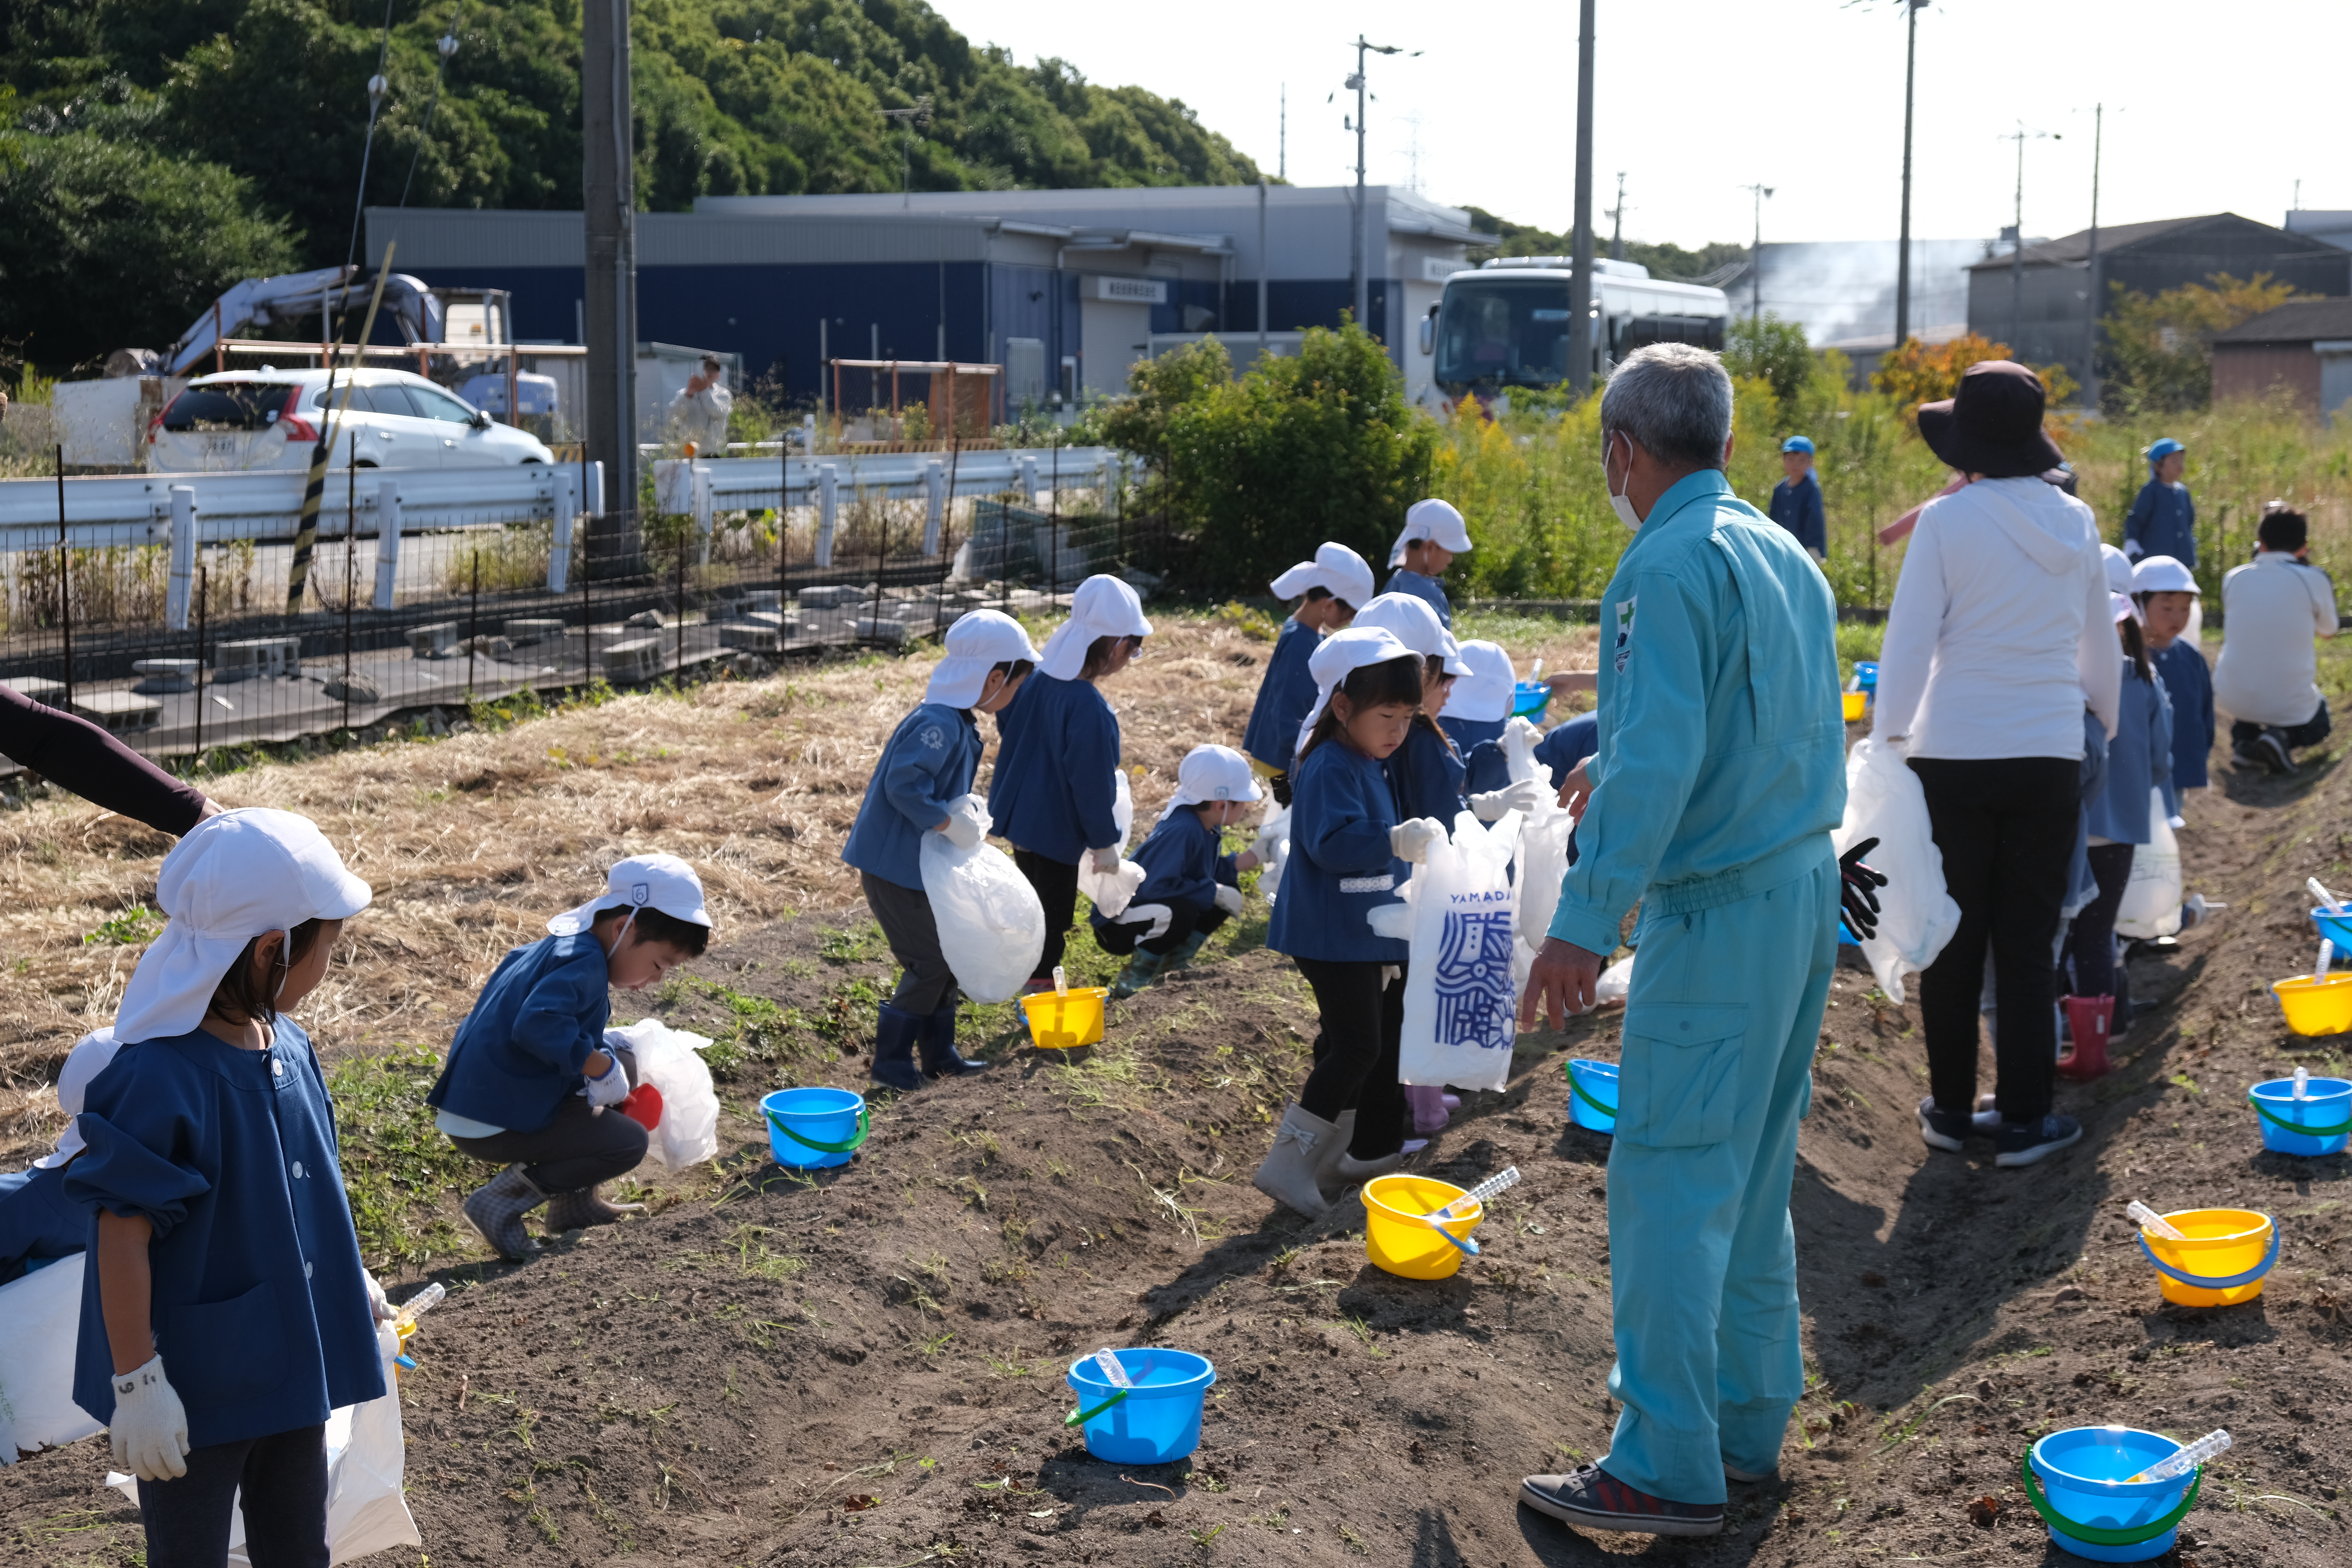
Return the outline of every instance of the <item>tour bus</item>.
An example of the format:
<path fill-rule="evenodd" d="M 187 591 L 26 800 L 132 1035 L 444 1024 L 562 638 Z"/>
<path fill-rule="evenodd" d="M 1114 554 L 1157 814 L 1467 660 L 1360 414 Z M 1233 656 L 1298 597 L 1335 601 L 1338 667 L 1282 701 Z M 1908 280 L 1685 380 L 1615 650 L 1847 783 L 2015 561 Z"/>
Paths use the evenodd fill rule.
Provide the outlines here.
<path fill-rule="evenodd" d="M 1449 403 L 1470 391 L 1487 401 L 1515 386 L 1554 387 L 1568 379 L 1571 262 L 1562 256 L 1496 258 L 1447 278 L 1440 303 L 1432 307 L 1421 326 L 1423 353 L 1433 356 L 1433 381 Z M 1592 301 L 1594 380 L 1604 380 L 1610 368 L 1641 346 L 1678 341 L 1720 352 L 1731 311 L 1727 295 L 1719 289 L 1652 279 L 1643 265 L 1603 258 L 1594 260 L 1597 298 Z"/>

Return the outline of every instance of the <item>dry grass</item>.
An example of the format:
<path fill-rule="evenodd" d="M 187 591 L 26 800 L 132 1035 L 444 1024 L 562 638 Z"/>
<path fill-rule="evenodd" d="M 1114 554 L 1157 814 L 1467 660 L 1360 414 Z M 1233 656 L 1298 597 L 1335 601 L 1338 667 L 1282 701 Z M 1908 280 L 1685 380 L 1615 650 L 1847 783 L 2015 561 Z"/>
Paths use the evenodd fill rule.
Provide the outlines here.
<path fill-rule="evenodd" d="M 328 979 L 300 1014 L 328 1056 L 417 1044 L 439 1053 L 503 952 L 541 934 L 545 919 L 597 891 L 607 865 L 624 855 L 659 848 L 686 857 L 700 868 L 720 931 L 857 903 L 856 879 L 837 858 L 883 739 L 921 692 L 933 659 L 928 651 L 898 659 L 872 655 L 793 668 L 765 682 L 710 684 L 682 695 L 634 695 L 493 731 L 379 746 L 229 773 L 207 786 L 226 805 L 276 805 L 311 816 L 376 892 L 373 907 L 349 925 Z M 166 837 L 62 795 L 0 815 L 0 896 L 14 911 L 1 959 L 9 981 L 0 1008 L 0 1170 L 39 1153 L 59 1126 L 52 1084 L 73 1040 L 110 1018 L 141 949 L 89 936 L 152 899 Z M 1184 752 L 1208 741 L 1238 745 L 1271 645 L 1217 617 L 1162 616 L 1147 658 L 1105 688 L 1121 719 L 1140 823 L 1156 816 Z M 1549 669 L 1591 663 L 1592 629 L 1514 622 L 1505 640 L 1521 662 L 1541 653 Z"/>

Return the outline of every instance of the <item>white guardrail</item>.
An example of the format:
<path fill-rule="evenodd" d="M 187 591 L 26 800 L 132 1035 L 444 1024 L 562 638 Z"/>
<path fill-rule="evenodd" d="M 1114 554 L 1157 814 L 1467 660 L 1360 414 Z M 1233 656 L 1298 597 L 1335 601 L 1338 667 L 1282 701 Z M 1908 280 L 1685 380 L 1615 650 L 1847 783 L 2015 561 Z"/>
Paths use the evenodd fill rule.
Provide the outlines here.
<path fill-rule="evenodd" d="M 821 542 L 828 543 L 841 497 L 923 498 L 929 502 L 927 552 L 935 553 L 948 496 L 984 496 L 1013 490 L 1033 500 L 1044 489 L 1099 489 L 1129 459 L 1112 447 L 995 449 L 957 453 L 908 453 L 655 462 L 657 510 L 693 514 L 708 532 L 711 512 L 775 505 L 781 463 L 785 503 L 816 507 Z M 307 472 L 284 469 L 237 473 L 144 474 L 0 480 L 0 552 L 56 548 L 62 510 L 68 544 L 77 549 L 173 543 L 175 531 L 194 542 L 291 539 L 299 521 Z M 561 533 L 580 510 L 581 466 L 535 465 L 450 471 L 386 468 L 331 469 L 326 480 L 318 525 L 321 537 L 374 536 L 388 515 L 398 531 L 457 529 L 554 519 Z M 602 492 L 601 473 L 592 470 L 591 495 Z"/>

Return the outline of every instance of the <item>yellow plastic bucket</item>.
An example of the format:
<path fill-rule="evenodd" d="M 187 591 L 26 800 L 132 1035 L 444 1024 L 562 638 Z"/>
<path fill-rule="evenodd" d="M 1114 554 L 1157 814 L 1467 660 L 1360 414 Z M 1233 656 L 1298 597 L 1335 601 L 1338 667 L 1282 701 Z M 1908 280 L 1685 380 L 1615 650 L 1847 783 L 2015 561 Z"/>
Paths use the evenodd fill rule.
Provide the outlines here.
<path fill-rule="evenodd" d="M 2324 983 L 2308 974 L 2275 982 L 2272 988 L 2282 1007 L 2289 1027 L 2300 1036 L 2314 1037 L 2352 1032 L 2352 971 L 2332 973 Z"/>
<path fill-rule="evenodd" d="M 1841 693 L 1843 718 L 1845 722 L 1851 723 L 1860 721 L 1864 716 L 1868 694 L 1861 691 L 1849 691 Z"/>
<path fill-rule="evenodd" d="M 1367 1210 L 1366 1241 L 1369 1258 L 1377 1268 L 1403 1278 L 1428 1280 L 1445 1279 L 1457 1271 L 1465 1255 L 1417 1217 L 1440 1209 L 1464 1195 L 1465 1189 L 1431 1178 L 1407 1174 L 1390 1174 L 1368 1182 L 1360 1193 Z M 1485 1216 L 1482 1205 L 1463 1217 L 1445 1223 L 1445 1230 L 1465 1239 Z"/>
<path fill-rule="evenodd" d="M 2184 1236 L 2176 1241 L 2142 1230 L 2140 1238 L 2144 1250 L 2159 1269 L 2162 1297 L 2176 1304 L 2202 1307 L 2233 1305 L 2260 1296 L 2263 1276 L 2277 1258 L 2278 1234 L 2271 1217 L 2252 1210 L 2212 1208 L 2179 1212 L 2162 1216 Z"/>
<path fill-rule="evenodd" d="M 1066 994 L 1048 991 L 1024 995 L 1022 1001 L 1033 1043 L 1043 1049 L 1068 1049 L 1102 1041 L 1107 987 L 1071 987 Z"/>

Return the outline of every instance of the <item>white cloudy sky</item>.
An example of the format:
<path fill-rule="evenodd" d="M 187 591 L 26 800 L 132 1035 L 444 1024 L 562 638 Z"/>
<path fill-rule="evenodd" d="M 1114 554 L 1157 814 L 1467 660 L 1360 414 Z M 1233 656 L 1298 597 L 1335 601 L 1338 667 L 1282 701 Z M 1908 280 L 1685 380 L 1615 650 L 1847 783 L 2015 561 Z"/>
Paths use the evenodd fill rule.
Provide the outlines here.
<path fill-rule="evenodd" d="M 2301 178 L 2303 206 L 2352 208 L 2340 90 L 2352 12 L 2341 0 L 2275 0 L 2240 8 L 2178 0 L 1938 0 L 1920 15 L 1914 235 L 1942 237 L 1987 237 L 2011 220 L 2015 122 L 2062 135 L 2026 145 L 2025 219 L 2029 235 L 2060 235 L 2085 226 L 2090 215 L 2093 104 L 2107 103 L 2100 216 L 2105 224 L 2225 210 L 2278 224 Z M 1272 173 L 1277 161 L 1278 96 L 1289 88 L 1288 176 L 1297 184 L 1341 184 L 1352 179 L 1351 93 L 1325 103 L 1352 68 L 1354 36 L 1424 51 L 1420 58 L 1374 58 L 1368 169 L 1374 183 L 1411 184 L 1417 135 L 1420 187 L 1432 196 L 1565 231 L 1573 211 L 1575 0 L 1189 0 L 1181 5 L 1107 5 L 1101 0 L 932 0 L 965 36 L 1032 57 L 1059 55 L 1102 85 L 1136 84 L 1183 100 Z M 1599 8 L 1595 226 L 1605 238 L 1616 170 L 1627 172 L 1628 237 L 1693 244 L 1749 236 L 1751 182 L 1776 188 L 1763 216 L 1766 240 L 1893 238 L 1898 211 L 1904 34 L 1898 0 L 1601 0 Z"/>

